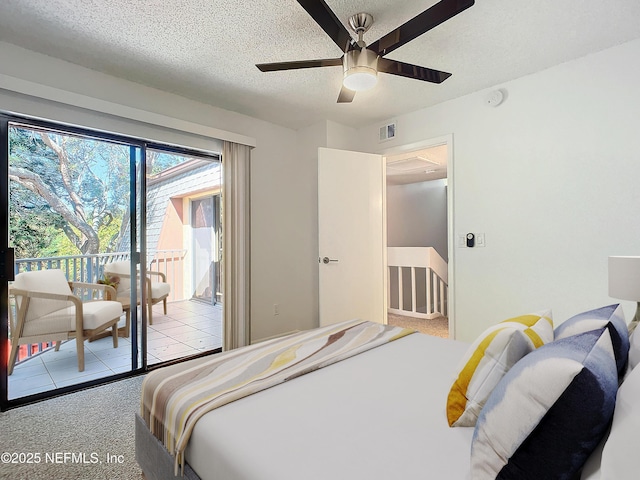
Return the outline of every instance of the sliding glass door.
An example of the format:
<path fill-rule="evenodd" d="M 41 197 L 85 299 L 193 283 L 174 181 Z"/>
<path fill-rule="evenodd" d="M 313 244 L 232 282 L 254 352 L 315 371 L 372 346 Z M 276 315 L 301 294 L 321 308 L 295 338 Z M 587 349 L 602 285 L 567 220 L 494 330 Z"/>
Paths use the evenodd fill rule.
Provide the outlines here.
<path fill-rule="evenodd" d="M 12 277 L 18 276 L 8 293 L 8 337 L 5 341 L 9 352 L 7 396 L 10 400 L 60 389 L 131 371 L 137 362 L 131 347 L 131 329 L 125 330 L 128 319 L 118 319 L 120 336 L 115 347 L 111 332 L 104 324 L 116 317 L 105 304 L 101 310 L 94 301 L 108 297 L 116 290 L 106 290 L 104 285 L 109 283 L 103 267 L 114 260 L 132 258 L 133 246 L 130 236 L 126 235 L 131 197 L 130 171 L 136 160 L 139 147 L 112 139 L 86 135 L 29 122 L 8 121 L 8 245 L 13 251 Z M 83 305 L 82 316 L 69 300 L 71 295 L 93 305 Z M 87 340 L 79 342 L 74 339 L 79 337 Z"/>
<path fill-rule="evenodd" d="M 0 178 L 0 194 L 4 200 L 0 209 L 0 337 L 0 400 L 3 406 L 17 404 L 127 375 L 156 364 L 205 353 L 222 347 L 222 306 L 213 304 L 219 292 L 218 273 L 211 277 L 209 305 L 191 301 L 201 265 L 195 258 L 203 252 L 195 247 L 194 239 L 201 234 L 191 221 L 193 204 L 200 198 L 216 199 L 207 215 L 210 225 L 219 225 L 219 198 L 221 179 L 219 158 L 123 137 L 0 115 L 0 166 L 7 175 Z M 213 238 L 207 268 L 215 270 L 220 247 Z M 117 343 L 113 339 L 111 321 L 117 321 Z M 79 308 L 72 297 L 82 304 L 83 317 L 75 315 Z M 106 300 L 117 304 L 118 311 L 108 309 Z"/>
<path fill-rule="evenodd" d="M 147 332 L 147 358 L 150 365 L 195 355 L 222 348 L 222 305 L 215 300 L 220 297 L 219 266 L 221 243 L 216 235 L 221 234 L 219 201 L 221 188 L 221 164 L 220 159 L 161 149 L 155 146 L 146 150 L 146 219 L 145 223 L 148 273 L 153 291 L 162 287 L 159 283 L 164 279 L 171 284 L 166 312 L 164 301 L 158 300 L 163 292 L 152 292 L 152 304 Z"/>

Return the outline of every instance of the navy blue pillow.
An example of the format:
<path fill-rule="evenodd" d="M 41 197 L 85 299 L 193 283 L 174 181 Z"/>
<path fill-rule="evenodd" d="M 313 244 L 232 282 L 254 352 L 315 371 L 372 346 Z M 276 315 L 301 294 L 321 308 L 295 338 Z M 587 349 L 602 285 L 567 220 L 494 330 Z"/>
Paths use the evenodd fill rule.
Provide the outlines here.
<path fill-rule="evenodd" d="M 621 305 L 617 304 L 611 305 L 577 314 L 559 325 L 554 332 L 554 336 L 556 340 L 566 338 L 581 333 L 607 326 L 610 330 L 611 337 L 617 364 L 619 378 L 622 379 L 626 370 L 630 345 L 627 325 L 624 317 L 624 313 Z"/>
<path fill-rule="evenodd" d="M 579 473 L 588 457 L 604 436 L 612 418 L 618 384 L 617 370 L 609 328 L 602 328 L 549 343 L 530 353 L 517 363 L 502 379 L 491 394 L 479 416 L 472 441 L 471 462 L 471 479 L 476 480 L 492 479 L 513 480 L 572 479 Z"/>

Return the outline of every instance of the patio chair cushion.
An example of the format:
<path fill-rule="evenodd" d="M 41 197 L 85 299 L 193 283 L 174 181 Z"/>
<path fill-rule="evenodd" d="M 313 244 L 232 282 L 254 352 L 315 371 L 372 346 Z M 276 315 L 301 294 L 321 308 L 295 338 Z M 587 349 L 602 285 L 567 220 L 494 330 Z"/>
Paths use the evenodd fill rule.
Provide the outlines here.
<path fill-rule="evenodd" d="M 116 261 L 104 265 L 104 270 L 105 274 L 116 275 L 121 278 L 117 287 L 117 297 L 126 297 L 130 296 L 131 290 L 131 280 L 130 276 L 131 270 L 131 263 L 126 260 L 124 261 Z M 126 274 L 126 278 L 122 276 Z"/>
<path fill-rule="evenodd" d="M 42 317 L 26 322 L 23 332 L 23 336 L 31 336 L 70 332 L 76 330 L 75 319 L 75 306 L 71 306 L 48 314 Z M 92 302 L 83 303 L 83 329 L 88 330 L 92 330 L 103 325 L 111 320 L 119 317 L 123 313 L 121 303 L 114 301 L 96 301 Z"/>
<path fill-rule="evenodd" d="M 123 314 L 122 305 L 120 302 L 114 301 L 96 301 L 83 304 L 83 311 L 84 315 L 83 320 L 83 325 L 84 329 L 94 329 L 103 325 L 111 320 L 119 317 Z"/>
<path fill-rule="evenodd" d="M 25 322 L 22 336 L 32 336 L 65 333 L 75 330 L 75 307 L 72 306 L 55 311 L 41 317 L 32 319 Z"/>
<path fill-rule="evenodd" d="M 117 292 L 117 297 L 128 297 L 131 292 L 131 279 L 129 278 L 131 265 L 129 261 L 118 261 L 110 263 L 104 265 L 104 272 L 111 275 L 116 275 L 120 276 L 120 281 L 118 285 Z M 170 293 L 170 284 L 162 282 L 151 282 L 151 295 L 153 299 L 162 298 Z M 128 277 L 123 277 L 122 275 L 126 275 Z"/>
<path fill-rule="evenodd" d="M 54 294 L 69 295 L 72 293 L 65 275 L 62 270 L 56 269 L 50 269 L 36 271 L 24 272 L 17 275 L 12 286 L 17 289 Z M 56 300 L 32 298 L 29 305 L 26 320 L 27 322 L 44 316 L 70 306 L 72 302 Z M 18 295 L 17 302 L 19 307 L 21 304 L 21 297 Z"/>
<path fill-rule="evenodd" d="M 151 282 L 151 293 L 152 299 L 157 299 L 165 296 L 170 293 L 170 286 L 168 283 L 160 282 Z"/>

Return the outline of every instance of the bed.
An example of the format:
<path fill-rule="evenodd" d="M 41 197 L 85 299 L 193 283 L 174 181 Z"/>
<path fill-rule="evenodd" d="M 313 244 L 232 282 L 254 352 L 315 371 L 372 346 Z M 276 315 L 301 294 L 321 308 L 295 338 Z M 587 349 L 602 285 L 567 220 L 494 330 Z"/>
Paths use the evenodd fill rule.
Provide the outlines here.
<path fill-rule="evenodd" d="M 273 387 L 245 397 L 206 413 L 195 425 L 184 453 L 185 461 L 184 471 L 175 476 L 174 459 L 151 432 L 140 414 L 136 418 L 136 457 L 146 479 L 153 480 L 184 478 L 195 480 L 381 479 L 398 478 L 471 479 L 469 455 L 474 435 L 473 427 L 451 428 L 447 421 L 447 396 L 470 344 L 414 333 L 382 345 Z M 584 480 L 608 480 L 599 472 L 604 440 L 588 460 L 580 478 Z M 201 358 L 162 369 L 173 373 L 183 371 L 208 360 Z"/>

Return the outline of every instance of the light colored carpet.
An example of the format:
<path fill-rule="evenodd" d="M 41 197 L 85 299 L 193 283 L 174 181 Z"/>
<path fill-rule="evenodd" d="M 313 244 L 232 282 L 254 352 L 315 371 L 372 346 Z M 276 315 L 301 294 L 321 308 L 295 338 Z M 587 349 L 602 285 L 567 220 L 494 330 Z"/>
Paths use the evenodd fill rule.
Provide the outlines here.
<path fill-rule="evenodd" d="M 432 319 L 423 319 L 409 316 L 399 315 L 388 313 L 388 325 L 399 326 L 406 328 L 411 328 L 423 333 L 444 338 L 449 338 L 449 333 L 448 321 L 447 317 L 442 316 Z"/>
<path fill-rule="evenodd" d="M 26 406 L 0 413 L 0 454 L 6 453 L 27 454 L 16 458 L 18 462 L 29 460 L 40 463 L 5 463 L 5 454 L 0 465 L 0 479 L 41 480 L 48 479 L 83 480 L 139 480 L 142 473 L 135 460 L 134 441 L 134 413 L 140 409 L 140 393 L 143 377 L 139 376 Z"/>

